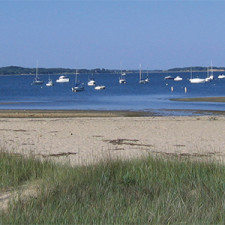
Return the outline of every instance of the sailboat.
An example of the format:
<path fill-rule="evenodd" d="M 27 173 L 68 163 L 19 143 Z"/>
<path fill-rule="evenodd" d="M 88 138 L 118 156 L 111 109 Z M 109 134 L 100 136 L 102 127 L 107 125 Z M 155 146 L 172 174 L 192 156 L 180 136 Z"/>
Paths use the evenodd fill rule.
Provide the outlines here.
<path fill-rule="evenodd" d="M 34 86 L 35 85 L 39 85 L 43 84 L 43 81 L 39 79 L 41 78 L 38 77 L 38 64 L 37 62 L 36 71 L 36 75 L 33 81 Z"/>
<path fill-rule="evenodd" d="M 207 77 L 205 79 L 206 82 L 210 82 L 211 80 L 210 76 L 209 75 L 209 68 L 207 66 Z"/>
<path fill-rule="evenodd" d="M 191 78 L 189 79 L 190 83 L 205 83 L 206 80 L 201 78 L 192 78 L 192 68 L 191 71 Z"/>
<path fill-rule="evenodd" d="M 52 79 L 50 79 L 50 74 L 49 76 L 48 83 L 46 83 L 46 86 L 53 86 L 54 85 Z"/>
<path fill-rule="evenodd" d="M 148 71 L 147 69 L 147 77 L 145 79 L 145 83 L 148 83 L 149 82 Z"/>
<path fill-rule="evenodd" d="M 146 83 L 144 79 L 142 79 L 142 75 L 141 64 L 140 65 L 139 78 L 139 84 L 145 84 Z"/>
<path fill-rule="evenodd" d="M 126 79 L 125 78 L 126 73 L 121 71 L 121 75 L 119 79 L 119 83 L 121 84 L 125 84 L 126 83 Z"/>
<path fill-rule="evenodd" d="M 72 91 L 75 92 L 79 92 L 84 90 L 84 86 L 82 82 L 81 84 L 78 80 L 78 76 L 77 78 L 78 74 L 77 70 L 76 69 L 75 78 L 75 85 L 76 86 L 72 87 Z"/>
<path fill-rule="evenodd" d="M 213 72 L 212 61 L 211 62 L 211 75 L 209 76 L 210 80 L 214 80 Z"/>

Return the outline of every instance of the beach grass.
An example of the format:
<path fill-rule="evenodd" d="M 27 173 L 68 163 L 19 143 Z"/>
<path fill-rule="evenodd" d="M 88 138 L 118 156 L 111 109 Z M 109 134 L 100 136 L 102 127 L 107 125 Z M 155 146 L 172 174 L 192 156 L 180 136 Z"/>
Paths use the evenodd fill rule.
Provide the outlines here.
<path fill-rule="evenodd" d="M 0 190 L 1 192 L 7 190 L 12 190 L 19 187 L 19 186 L 24 184 L 27 182 L 31 182 L 38 179 L 42 179 L 45 173 L 46 176 L 48 172 L 52 174 L 53 167 L 54 168 L 52 163 L 48 161 L 45 161 L 41 162 L 40 160 L 36 160 L 33 156 L 22 156 L 18 154 L 12 153 L 11 154 L 3 151 L 4 150 L 0 150 Z"/>
<path fill-rule="evenodd" d="M 0 224 L 120 224 L 224 224 L 225 218 L 225 182 L 225 165 L 211 162 L 198 162 L 188 159 L 170 158 L 170 159 L 154 157 L 150 156 L 144 159 L 139 159 L 126 161 L 118 160 L 106 160 L 95 165 L 73 167 L 38 160 L 33 157 L 28 157 L 24 158 L 2 152 L 0 152 L 0 165 L 4 164 L 0 171 L 2 185 L 0 190 L 15 188 L 24 183 L 32 182 L 39 179 L 40 190 L 37 196 L 24 200 L 22 198 L 17 201 L 11 203 L 8 210 L 0 212 Z"/>

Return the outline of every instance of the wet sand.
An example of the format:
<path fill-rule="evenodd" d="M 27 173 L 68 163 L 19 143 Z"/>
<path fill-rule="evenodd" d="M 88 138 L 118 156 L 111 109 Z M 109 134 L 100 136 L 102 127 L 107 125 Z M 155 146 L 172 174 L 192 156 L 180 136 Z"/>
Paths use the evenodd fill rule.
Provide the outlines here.
<path fill-rule="evenodd" d="M 155 114 L 151 112 L 127 111 L 113 111 L 83 110 L 0 110 L 0 118 L 61 118 L 92 117 L 115 117 L 122 116 L 129 117 L 150 116 L 154 116 Z"/>
<path fill-rule="evenodd" d="M 21 111 L 0 111 L 0 133 L 1 137 L 0 146 L 4 149 L 19 154 L 33 154 L 45 158 L 53 159 L 57 161 L 69 163 L 72 165 L 80 165 L 94 163 L 106 158 L 111 159 L 119 158 L 126 159 L 141 157 L 145 156 L 149 154 L 166 156 L 191 157 L 203 159 L 210 158 L 225 162 L 225 117 L 221 116 L 161 117 L 152 115 L 147 117 L 145 113 L 123 111 L 119 112 L 79 111 L 28 111 L 24 113 Z"/>
<path fill-rule="evenodd" d="M 171 99 L 172 101 L 176 101 L 191 102 L 219 102 L 224 103 L 225 101 L 225 97 L 201 97 L 197 98 L 179 98 Z"/>

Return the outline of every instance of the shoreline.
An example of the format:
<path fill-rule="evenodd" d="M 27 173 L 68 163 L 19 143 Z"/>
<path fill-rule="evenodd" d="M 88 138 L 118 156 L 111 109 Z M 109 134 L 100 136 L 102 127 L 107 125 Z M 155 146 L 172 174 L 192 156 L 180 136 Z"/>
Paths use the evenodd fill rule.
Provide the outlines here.
<path fill-rule="evenodd" d="M 225 111 L 211 110 L 186 109 L 160 109 L 156 112 L 150 111 L 140 111 L 118 110 L 48 110 L 40 109 L 42 110 L 34 109 L 29 109 L 25 110 L 21 109 L 0 109 L 0 118 L 71 118 L 88 117 L 92 118 L 97 117 L 103 117 L 101 118 L 108 117 L 170 117 L 174 116 L 178 117 L 182 117 L 191 116 L 189 117 L 198 116 L 204 116 L 208 115 L 221 116 L 225 115 Z M 168 113 L 171 112 L 177 113 L 181 112 L 185 112 L 180 115 L 175 115 Z M 168 112 L 167 116 L 162 112 Z"/>
<path fill-rule="evenodd" d="M 159 116 L 159 115 L 153 112 L 138 111 L 134 111 L 122 110 L 118 111 L 108 110 L 110 111 L 102 110 L 21 110 L 15 109 L 10 110 L 6 109 L 7 110 L 3 109 L 4 110 L 0 110 L 0 118 L 67 118 L 88 117 L 138 117 Z"/>

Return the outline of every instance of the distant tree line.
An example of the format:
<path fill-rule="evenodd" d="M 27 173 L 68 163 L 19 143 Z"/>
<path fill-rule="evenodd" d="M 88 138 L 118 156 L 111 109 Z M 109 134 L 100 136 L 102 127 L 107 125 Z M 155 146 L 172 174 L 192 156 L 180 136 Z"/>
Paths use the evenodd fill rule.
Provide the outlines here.
<path fill-rule="evenodd" d="M 195 67 L 191 67 L 177 68 L 168 69 L 169 72 L 176 71 L 180 71 L 184 72 L 187 71 L 191 71 L 191 69 L 194 71 L 200 71 L 198 72 L 205 71 L 206 71 L 208 67 L 204 67 L 196 66 Z M 225 67 L 212 67 L 213 70 L 225 70 Z"/>
<path fill-rule="evenodd" d="M 1 67 L 0 70 L 0 75 L 24 75 L 35 74 L 36 72 L 36 68 L 27 68 L 16 66 L 9 66 L 5 67 Z M 41 74 L 72 74 L 76 72 L 76 69 L 60 68 L 38 68 L 38 73 Z M 78 69 L 78 72 L 81 73 L 112 73 L 117 71 L 115 70 L 109 70 L 102 68 L 98 68 L 94 69 L 90 69 L 92 70 L 84 69 Z"/>
<path fill-rule="evenodd" d="M 36 72 L 36 68 L 27 68 L 16 66 L 9 66 L 5 67 L 1 67 L 0 70 L 0 75 L 24 75 L 35 74 Z M 38 68 L 38 74 L 74 74 L 76 71 L 76 69 L 62 68 Z M 152 73 L 169 72 L 187 72 L 191 70 L 196 71 L 206 71 L 208 67 L 202 67 L 196 66 L 194 67 L 174 68 L 166 70 L 150 70 L 148 71 Z M 78 69 L 78 72 L 81 73 L 119 73 L 122 71 L 118 70 L 112 70 L 101 68 L 90 69 L 92 70 L 84 69 Z M 131 73 L 136 73 L 140 71 L 138 70 L 127 70 L 124 72 Z M 225 72 L 225 67 L 213 67 L 214 70 L 224 70 Z"/>

